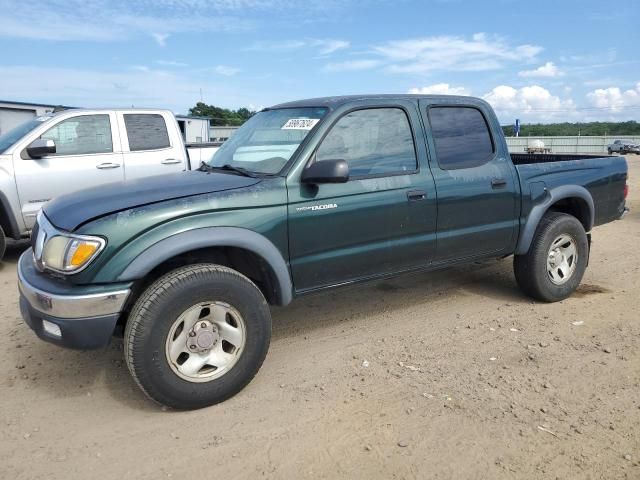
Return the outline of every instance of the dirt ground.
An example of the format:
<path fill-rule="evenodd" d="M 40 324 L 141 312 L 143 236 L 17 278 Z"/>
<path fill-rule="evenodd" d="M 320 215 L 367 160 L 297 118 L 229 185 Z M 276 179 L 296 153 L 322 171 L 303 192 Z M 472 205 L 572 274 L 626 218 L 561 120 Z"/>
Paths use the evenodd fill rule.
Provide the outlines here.
<path fill-rule="evenodd" d="M 116 339 L 106 350 L 91 352 L 67 351 L 39 341 L 21 321 L 18 309 L 15 264 L 24 245 L 12 247 L 0 269 L 0 308 L 5 334 L 0 339 L 0 479 L 45 479 L 278 478 L 455 478 L 474 479 L 529 478 L 640 479 L 640 156 L 630 156 L 630 213 L 624 220 L 595 229 L 591 262 L 579 291 L 568 300 L 554 304 L 534 303 L 521 294 L 514 283 L 511 259 L 410 276 L 363 287 L 345 289 L 303 299 L 284 309 L 275 309 L 272 347 L 259 374 L 243 392 L 221 405 L 194 412 L 167 411 L 147 400 L 134 383 L 123 361 L 122 342 Z"/>

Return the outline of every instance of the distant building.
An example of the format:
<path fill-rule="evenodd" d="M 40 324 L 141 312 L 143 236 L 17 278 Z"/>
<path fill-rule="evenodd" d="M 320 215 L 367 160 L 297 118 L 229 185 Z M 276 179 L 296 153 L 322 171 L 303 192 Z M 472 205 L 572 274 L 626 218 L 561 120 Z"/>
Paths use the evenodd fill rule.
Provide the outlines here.
<path fill-rule="evenodd" d="M 0 135 L 1 135 L 32 118 L 62 109 L 72 108 L 58 105 L 19 102 L 0 100 Z"/>
<path fill-rule="evenodd" d="M 210 117 L 194 116 L 176 115 L 176 118 L 185 143 L 201 143 L 210 141 Z"/>
<path fill-rule="evenodd" d="M 222 143 L 232 136 L 239 127 L 235 126 L 211 126 L 209 130 L 209 137 L 211 142 L 218 142 Z"/>

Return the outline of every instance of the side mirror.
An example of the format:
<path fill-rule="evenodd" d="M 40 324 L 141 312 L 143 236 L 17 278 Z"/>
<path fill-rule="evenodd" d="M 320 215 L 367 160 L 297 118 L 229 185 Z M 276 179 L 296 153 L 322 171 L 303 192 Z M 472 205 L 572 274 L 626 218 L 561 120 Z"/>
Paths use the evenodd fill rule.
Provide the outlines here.
<path fill-rule="evenodd" d="M 56 153 L 56 145 L 54 140 L 50 139 L 44 139 L 40 138 L 32 142 L 26 149 L 28 154 L 31 158 L 38 159 L 43 157 L 47 155 Z"/>
<path fill-rule="evenodd" d="M 345 160 L 337 159 L 335 160 L 331 160 L 315 161 L 303 171 L 301 180 L 305 183 L 317 184 L 326 183 L 346 183 L 349 179 L 349 168 L 347 163 Z"/>

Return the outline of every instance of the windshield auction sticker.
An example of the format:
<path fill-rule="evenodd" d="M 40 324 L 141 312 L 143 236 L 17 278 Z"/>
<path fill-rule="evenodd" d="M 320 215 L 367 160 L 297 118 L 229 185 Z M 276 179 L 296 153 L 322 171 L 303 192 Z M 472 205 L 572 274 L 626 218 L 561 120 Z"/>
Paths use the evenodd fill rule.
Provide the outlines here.
<path fill-rule="evenodd" d="M 289 119 L 280 129 L 287 130 L 310 130 L 318 123 L 319 119 Z"/>

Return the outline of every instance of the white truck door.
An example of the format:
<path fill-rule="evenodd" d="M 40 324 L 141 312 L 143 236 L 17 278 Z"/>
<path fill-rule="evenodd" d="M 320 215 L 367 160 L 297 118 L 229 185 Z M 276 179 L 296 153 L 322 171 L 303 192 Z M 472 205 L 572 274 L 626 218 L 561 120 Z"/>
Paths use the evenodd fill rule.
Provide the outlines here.
<path fill-rule="evenodd" d="M 162 112 L 129 111 L 125 112 L 118 112 L 118 119 L 123 139 L 123 154 L 125 169 L 125 178 L 128 180 L 183 171 L 188 169 L 186 153 L 175 117 L 169 112 Z"/>
<path fill-rule="evenodd" d="M 88 114 L 80 113 L 71 117 L 67 117 L 45 130 L 38 138 L 54 140 L 57 152 L 38 159 L 29 158 L 24 147 L 15 151 L 13 160 L 17 189 L 22 209 L 23 218 L 27 228 L 31 230 L 38 212 L 47 201 L 63 194 L 94 186 L 123 180 L 123 161 L 117 129 L 117 120 L 114 113 Z"/>

